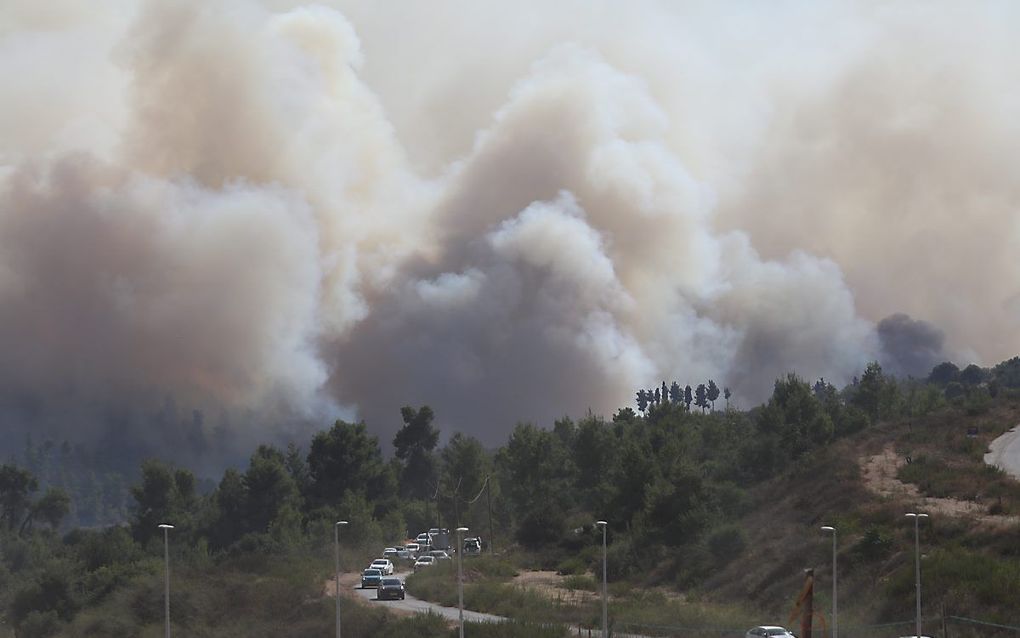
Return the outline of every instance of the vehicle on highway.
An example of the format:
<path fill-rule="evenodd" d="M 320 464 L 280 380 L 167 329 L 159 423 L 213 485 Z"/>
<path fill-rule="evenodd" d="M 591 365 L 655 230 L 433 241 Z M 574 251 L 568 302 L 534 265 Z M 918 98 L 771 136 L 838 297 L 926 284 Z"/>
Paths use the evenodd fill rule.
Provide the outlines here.
<path fill-rule="evenodd" d="M 423 555 L 418 558 L 414 564 L 413 568 L 416 573 L 420 569 L 427 567 L 432 566 L 436 563 L 435 557 L 428 555 Z"/>
<path fill-rule="evenodd" d="M 396 599 L 405 600 L 405 587 L 403 582 L 398 578 L 383 578 L 380 585 L 378 586 L 376 599 L 380 600 Z"/>
<path fill-rule="evenodd" d="M 452 558 L 446 551 L 440 550 L 432 550 L 428 552 L 428 555 L 433 557 L 437 560 L 452 560 Z"/>
<path fill-rule="evenodd" d="M 430 545 L 431 545 L 433 549 L 442 550 L 451 550 L 449 529 L 443 528 L 431 528 L 428 533 Z"/>
<path fill-rule="evenodd" d="M 794 634 L 788 630 L 780 626 L 759 626 L 750 630 L 745 634 L 745 638 L 760 638 L 764 637 L 777 638 L 796 638 Z"/>
<path fill-rule="evenodd" d="M 373 560 L 373 561 L 369 568 L 379 569 L 382 573 L 382 575 L 387 576 L 392 575 L 394 571 L 394 567 L 391 561 L 385 558 L 381 558 Z"/>
<path fill-rule="evenodd" d="M 413 555 L 418 553 L 420 549 L 419 543 L 414 542 L 405 544 L 405 549 Z"/>
<path fill-rule="evenodd" d="M 399 549 L 396 555 L 398 559 L 408 561 L 413 561 L 415 560 L 414 556 L 411 552 L 406 549 Z"/>
<path fill-rule="evenodd" d="M 429 533 L 421 533 L 415 538 L 416 542 L 420 545 L 429 543 Z"/>
<path fill-rule="evenodd" d="M 398 556 L 398 549 L 394 547 L 388 547 L 383 550 L 382 555 L 385 558 L 392 560 Z"/>
<path fill-rule="evenodd" d="M 463 546 L 464 555 L 477 555 L 481 554 L 482 548 L 481 537 L 470 537 L 464 539 Z"/>
<path fill-rule="evenodd" d="M 369 568 L 362 571 L 361 584 L 361 589 L 368 588 L 378 587 L 383 577 L 381 570 L 373 568 Z"/>

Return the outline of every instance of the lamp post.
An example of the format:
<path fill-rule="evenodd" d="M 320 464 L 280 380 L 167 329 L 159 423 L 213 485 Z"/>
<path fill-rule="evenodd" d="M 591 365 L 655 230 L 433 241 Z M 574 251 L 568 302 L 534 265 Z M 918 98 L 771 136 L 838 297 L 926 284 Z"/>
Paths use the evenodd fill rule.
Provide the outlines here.
<path fill-rule="evenodd" d="M 463 533 L 470 529 L 466 527 L 456 527 L 458 543 L 457 547 L 458 565 L 458 598 L 459 620 L 459 638 L 464 638 L 463 598 L 462 558 L 463 552 Z"/>
<path fill-rule="evenodd" d="M 832 625 L 832 638 L 838 638 L 838 624 L 837 585 L 837 531 L 835 527 L 826 525 L 821 527 L 821 530 L 832 533 Z"/>
<path fill-rule="evenodd" d="M 339 546 L 339 532 L 340 526 L 348 524 L 348 521 L 337 521 L 334 526 L 335 556 L 335 586 L 336 608 L 336 638 L 341 638 L 341 624 L 339 579 L 340 569 Z"/>
<path fill-rule="evenodd" d="M 919 536 L 919 522 L 921 518 L 928 518 L 930 515 L 923 513 L 907 513 L 906 516 L 914 519 L 915 543 L 915 577 L 916 599 L 916 636 L 921 637 L 921 590 L 920 567 Z"/>
<path fill-rule="evenodd" d="M 170 587 L 169 562 L 168 541 L 168 531 L 175 526 L 168 524 L 159 524 L 158 528 L 162 529 L 164 533 L 164 547 L 165 569 L 165 638 L 170 638 L 170 595 L 169 591 Z"/>
<path fill-rule="evenodd" d="M 607 582 L 607 531 L 608 523 L 605 521 L 596 521 L 596 525 L 602 527 L 603 535 L 602 588 L 602 623 L 603 637 L 608 638 L 608 605 Z"/>

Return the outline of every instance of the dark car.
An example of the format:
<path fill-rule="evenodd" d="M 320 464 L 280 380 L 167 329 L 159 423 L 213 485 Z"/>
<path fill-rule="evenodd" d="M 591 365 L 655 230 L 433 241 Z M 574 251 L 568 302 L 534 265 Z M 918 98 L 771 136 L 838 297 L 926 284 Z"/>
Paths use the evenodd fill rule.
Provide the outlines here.
<path fill-rule="evenodd" d="M 370 568 L 363 571 L 361 581 L 361 588 L 367 588 L 378 587 L 383 577 L 382 574 L 382 570 Z"/>
<path fill-rule="evenodd" d="M 377 590 L 377 600 L 388 600 L 405 599 L 405 587 L 403 582 L 398 578 L 387 578 L 382 579 Z"/>

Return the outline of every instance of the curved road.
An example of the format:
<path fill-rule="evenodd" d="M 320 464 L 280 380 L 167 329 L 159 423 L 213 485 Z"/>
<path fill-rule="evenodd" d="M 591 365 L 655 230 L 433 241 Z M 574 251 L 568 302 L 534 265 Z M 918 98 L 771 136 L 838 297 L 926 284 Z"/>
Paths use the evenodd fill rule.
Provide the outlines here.
<path fill-rule="evenodd" d="M 1016 426 L 990 443 L 988 452 L 984 457 L 985 463 L 998 467 L 1014 478 L 1020 479 L 1020 428 Z"/>
<path fill-rule="evenodd" d="M 398 600 L 376 601 L 376 592 L 374 588 L 365 589 L 357 588 L 356 593 L 363 598 L 375 604 L 383 605 L 395 609 L 410 612 L 423 613 L 430 612 L 438 614 L 453 621 L 459 621 L 459 608 L 446 607 L 419 599 L 407 593 L 405 600 Z M 464 621 L 479 622 L 500 622 L 507 619 L 499 616 L 464 609 Z M 392 575 L 404 581 L 411 572 L 397 572 Z"/>
<path fill-rule="evenodd" d="M 459 620 L 459 608 L 447 607 L 419 599 L 405 592 L 405 599 L 380 601 L 376 600 L 376 592 L 375 588 L 363 589 L 355 584 L 355 591 L 357 595 L 373 604 L 384 605 L 392 609 L 415 613 L 423 613 L 432 612 L 455 622 Z M 498 622 L 507 621 L 505 617 L 484 613 L 472 611 L 465 609 L 463 613 L 465 621 L 476 622 Z M 613 633 L 620 638 L 651 638 L 651 637 L 632 634 Z M 404 581 L 412 572 L 395 572 L 392 576 Z M 567 629 L 573 633 L 578 631 L 577 626 L 571 626 Z M 597 635 L 601 632 L 596 631 L 590 635 Z"/>

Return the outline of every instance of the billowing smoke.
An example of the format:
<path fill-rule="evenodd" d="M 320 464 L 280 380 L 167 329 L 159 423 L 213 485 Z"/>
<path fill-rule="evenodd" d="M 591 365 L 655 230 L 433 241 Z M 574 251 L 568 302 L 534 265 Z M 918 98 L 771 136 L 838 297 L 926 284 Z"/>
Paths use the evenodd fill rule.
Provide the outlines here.
<path fill-rule="evenodd" d="M 443 427 L 499 444 L 513 424 L 630 405 L 635 390 L 669 380 L 727 385 L 745 408 L 768 395 L 774 378 L 789 371 L 842 383 L 876 358 L 898 373 L 918 373 L 954 352 L 988 363 L 1020 351 L 1020 273 L 1017 269 L 1020 129 L 1014 116 L 1020 98 L 1011 81 L 1019 61 L 1009 29 L 1020 10 L 1000 3 L 932 14 L 919 6 L 832 2 L 782 6 L 638 3 L 330 3 L 305 6 L 284 0 L 98 2 L 83 12 L 76 3 L 15 0 L 0 10 L 0 353 L 0 423 L 5 430 L 90 441 L 129 457 L 166 450 L 215 467 L 258 440 L 299 439 L 337 417 L 364 418 L 385 442 L 397 428 L 401 404 L 432 404 Z"/>
<path fill-rule="evenodd" d="M 901 312 L 879 320 L 877 327 L 880 340 L 886 358 L 882 362 L 886 371 L 901 377 L 910 376 L 925 378 L 934 366 L 946 360 L 948 355 L 944 350 L 945 334 L 927 321 L 914 320 Z"/>

